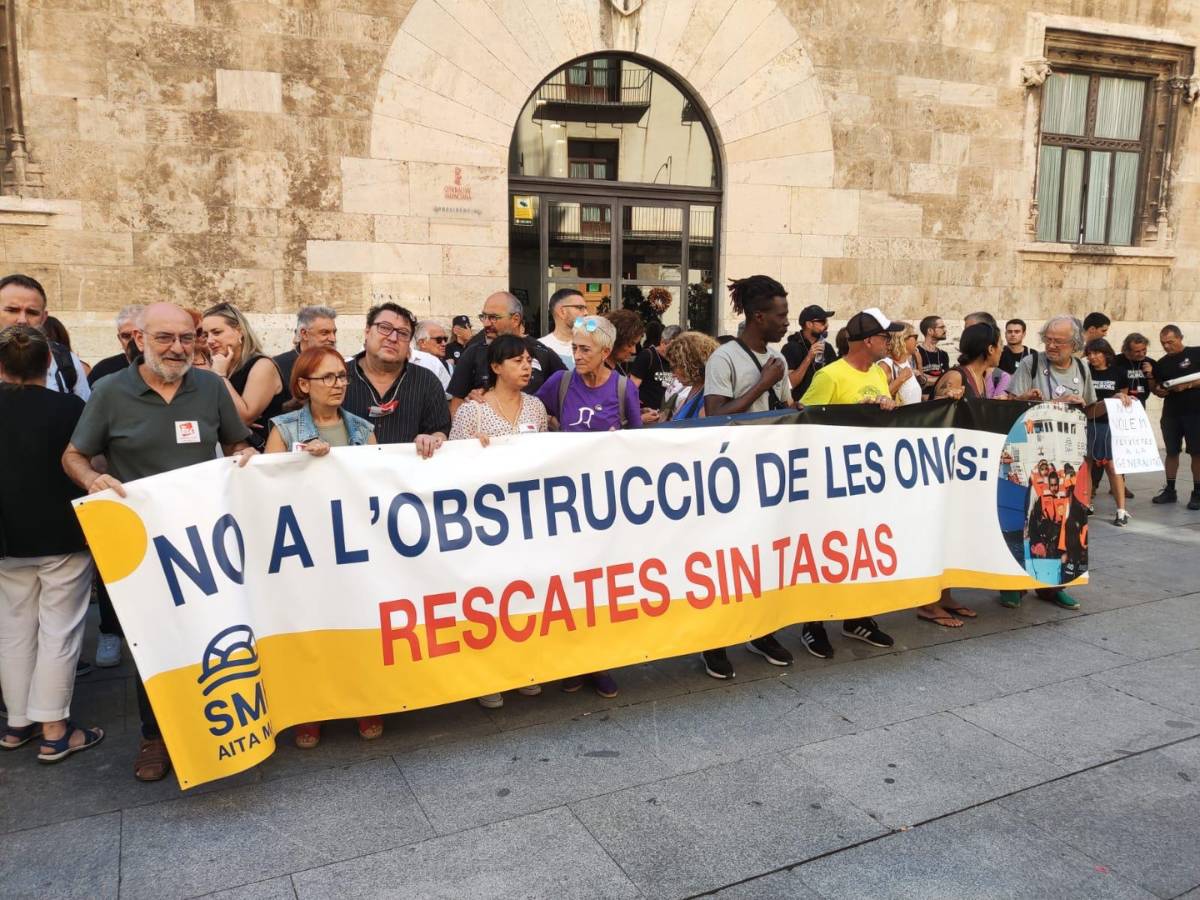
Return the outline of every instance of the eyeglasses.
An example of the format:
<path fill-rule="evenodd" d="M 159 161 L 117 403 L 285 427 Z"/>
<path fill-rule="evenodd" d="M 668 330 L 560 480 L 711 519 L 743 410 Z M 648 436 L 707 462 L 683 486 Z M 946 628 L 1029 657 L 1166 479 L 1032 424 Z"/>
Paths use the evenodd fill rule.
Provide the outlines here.
<path fill-rule="evenodd" d="M 1068 338 L 1054 338 L 1046 335 L 1043 340 L 1044 346 L 1054 346 L 1067 345 L 1072 343 L 1072 339 Z"/>
<path fill-rule="evenodd" d="M 440 344 L 447 344 L 448 340 L 447 336 L 443 335 L 444 336 L 433 337 L 427 338 L 427 339 Z"/>
<path fill-rule="evenodd" d="M 348 374 L 344 372 L 329 373 L 319 376 L 313 376 L 306 378 L 302 378 L 299 380 L 312 381 L 317 381 L 327 387 L 332 387 L 336 385 L 343 385 L 348 383 Z"/>
<path fill-rule="evenodd" d="M 588 309 L 588 305 L 582 303 L 580 304 L 561 304 L 562 308 L 570 310 L 583 310 L 585 313 Z"/>
<path fill-rule="evenodd" d="M 507 317 L 519 315 L 515 313 L 503 314 L 481 313 L 478 317 L 482 324 L 494 323 Z"/>
<path fill-rule="evenodd" d="M 122 331 L 118 333 L 118 339 L 123 345 L 133 339 L 135 332 L 131 331 Z"/>
<path fill-rule="evenodd" d="M 412 332 L 406 329 L 402 329 L 387 322 L 377 322 L 372 325 L 384 340 L 394 337 L 399 342 L 408 342 L 412 336 Z"/>
<path fill-rule="evenodd" d="M 181 345 L 185 347 L 190 346 L 195 342 L 196 337 L 194 332 L 176 333 L 156 333 L 148 335 L 151 341 L 156 345 L 162 347 L 170 347 L 178 340 Z"/>
<path fill-rule="evenodd" d="M 598 327 L 598 323 L 595 317 L 578 317 L 574 322 L 574 328 L 581 328 L 587 332 L 592 333 L 596 331 Z"/>

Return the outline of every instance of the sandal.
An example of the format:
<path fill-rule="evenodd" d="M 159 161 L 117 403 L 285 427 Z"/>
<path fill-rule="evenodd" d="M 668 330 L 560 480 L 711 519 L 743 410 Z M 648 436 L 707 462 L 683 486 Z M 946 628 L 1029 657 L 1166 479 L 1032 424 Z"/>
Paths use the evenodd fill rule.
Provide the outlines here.
<path fill-rule="evenodd" d="M 935 615 L 929 616 L 918 613 L 916 618 L 945 628 L 959 628 L 963 627 L 963 623 L 958 619 L 950 615 Z"/>
<path fill-rule="evenodd" d="M 149 739 L 142 738 L 134 766 L 135 779 L 144 782 L 153 782 L 161 780 L 167 775 L 171 767 L 170 758 L 163 738 Z"/>
<path fill-rule="evenodd" d="M 105 735 L 104 731 L 100 728 L 82 729 L 67 721 L 66 730 L 62 738 L 55 740 L 43 739 L 37 758 L 40 763 L 56 763 L 77 752 L 89 749 L 102 741 Z M 84 734 L 84 741 L 79 745 L 71 746 L 70 742 L 72 735 L 77 732 Z M 45 752 L 48 747 L 50 752 Z"/>
<path fill-rule="evenodd" d="M 964 606 L 956 605 L 949 605 L 942 603 L 942 607 L 950 613 L 961 618 L 969 618 L 967 619 L 977 618 L 977 613 L 972 609 Z"/>
<path fill-rule="evenodd" d="M 300 749 L 313 749 L 319 744 L 321 737 L 321 725 L 318 723 L 300 724 L 294 728 L 294 742 L 296 747 Z"/>
<path fill-rule="evenodd" d="M 383 721 L 381 716 L 373 716 L 358 719 L 358 730 L 360 737 L 364 740 L 374 740 L 382 736 L 383 732 Z"/>
<path fill-rule="evenodd" d="M 0 735 L 0 749 L 9 750 L 14 750 L 42 736 L 41 723 L 34 722 L 22 727 L 15 727 L 9 726 L 4 729 L 3 735 Z M 16 742 L 8 742 L 7 738 L 15 738 Z"/>

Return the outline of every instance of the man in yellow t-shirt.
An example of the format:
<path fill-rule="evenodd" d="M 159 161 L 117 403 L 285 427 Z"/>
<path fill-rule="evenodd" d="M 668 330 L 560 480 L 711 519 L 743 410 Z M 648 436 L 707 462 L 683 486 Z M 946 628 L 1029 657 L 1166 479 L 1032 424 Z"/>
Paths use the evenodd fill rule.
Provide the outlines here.
<path fill-rule="evenodd" d="M 878 364 L 888 354 L 889 334 L 903 330 L 903 324 L 890 322 L 878 308 L 871 308 L 854 315 L 846 325 L 850 347 L 845 357 L 819 370 L 800 402 L 806 406 L 841 404 L 875 403 L 891 410 L 895 405 L 891 398 L 886 374 Z"/>
<path fill-rule="evenodd" d="M 887 376 L 877 363 L 887 355 L 891 333 L 903 331 L 904 325 L 890 321 L 878 308 L 869 308 L 853 316 L 847 324 L 849 349 L 844 357 L 818 371 L 801 400 L 803 406 L 870 403 L 891 410 L 896 406 L 890 395 Z M 845 620 L 841 631 L 844 636 L 862 641 L 876 647 L 888 648 L 894 645 L 894 639 L 884 632 L 872 617 Z M 801 641 L 807 651 L 820 658 L 829 658 L 835 653 L 822 622 L 808 622 L 802 626 Z"/>

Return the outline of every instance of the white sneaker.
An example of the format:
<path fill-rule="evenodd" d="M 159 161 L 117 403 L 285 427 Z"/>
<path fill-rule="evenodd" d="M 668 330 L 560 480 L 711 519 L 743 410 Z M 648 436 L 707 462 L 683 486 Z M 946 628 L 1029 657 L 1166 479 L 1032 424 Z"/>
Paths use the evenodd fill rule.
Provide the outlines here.
<path fill-rule="evenodd" d="M 95 656 L 95 666 L 102 668 L 112 668 L 120 665 L 122 658 L 122 638 L 117 635 L 100 633 Z"/>
<path fill-rule="evenodd" d="M 542 688 L 540 684 L 534 684 L 532 685 L 524 686 L 517 689 L 520 694 L 527 696 L 536 696 L 542 694 Z"/>
<path fill-rule="evenodd" d="M 483 708 L 494 709 L 501 708 L 504 704 L 503 696 L 497 693 L 477 697 L 477 701 Z"/>

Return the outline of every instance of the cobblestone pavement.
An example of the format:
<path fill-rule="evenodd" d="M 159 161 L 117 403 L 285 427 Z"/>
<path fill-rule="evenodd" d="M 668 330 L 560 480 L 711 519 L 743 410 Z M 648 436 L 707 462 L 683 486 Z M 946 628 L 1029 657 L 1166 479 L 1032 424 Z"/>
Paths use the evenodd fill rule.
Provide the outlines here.
<path fill-rule="evenodd" d="M 961 631 L 942 630 L 903 612 L 881 617 L 897 646 L 885 653 L 835 637 L 837 656 L 829 662 L 803 656 L 783 674 L 741 650 L 732 651 L 738 681 L 725 685 L 704 677 L 695 656 L 620 671 L 617 701 L 547 689 L 541 697 L 508 696 L 500 711 L 465 703 L 389 718 L 382 740 L 362 743 L 347 723 L 329 726 L 319 749 L 297 752 L 286 735 L 273 759 L 251 772 L 183 794 L 173 780 L 142 786 L 131 777 L 138 722 L 129 663 L 79 679 L 74 717 L 109 729 L 105 744 L 58 767 L 38 767 L 31 752 L 4 753 L 0 768 L 0 897 L 126 898 L 539 897 L 687 897 L 715 892 L 721 898 L 946 897 L 1200 898 L 1200 513 L 1150 506 L 1159 476 L 1140 476 L 1130 528 L 1111 527 L 1112 500 L 1104 496 L 1092 528 L 1092 584 L 1078 591 L 1083 610 L 1069 613 L 1027 595 L 1020 610 L 1002 609 L 988 591 L 960 592 L 981 614 Z M 799 653 L 798 628 L 780 634 Z"/>

